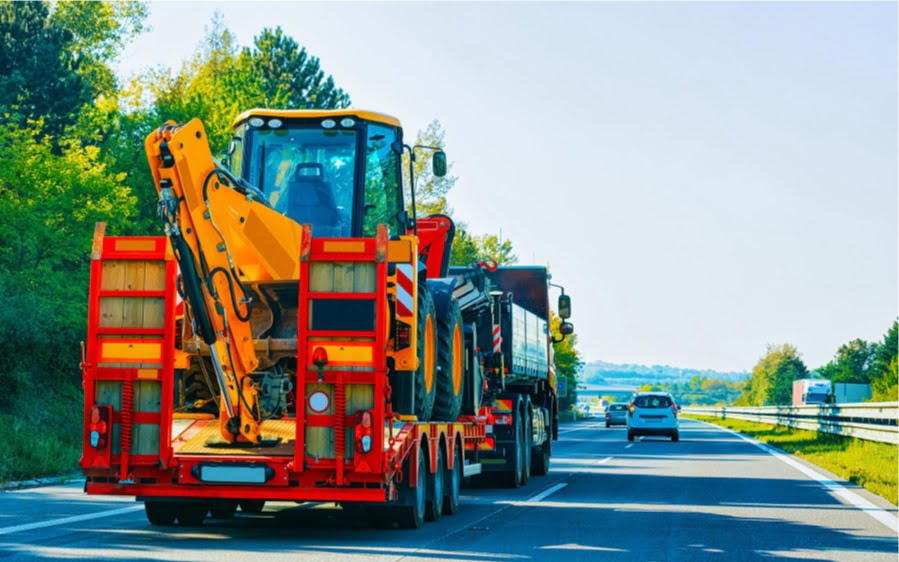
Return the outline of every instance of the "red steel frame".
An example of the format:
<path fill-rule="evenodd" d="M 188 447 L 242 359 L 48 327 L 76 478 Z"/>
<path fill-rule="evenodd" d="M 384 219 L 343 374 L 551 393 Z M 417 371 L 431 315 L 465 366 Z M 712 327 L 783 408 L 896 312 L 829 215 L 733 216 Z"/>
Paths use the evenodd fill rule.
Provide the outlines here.
<path fill-rule="evenodd" d="M 310 229 L 305 227 L 301 252 L 298 312 L 298 368 L 297 387 L 296 444 L 293 457 L 254 456 L 242 455 L 181 455 L 171 449 L 171 431 L 174 366 L 175 263 L 166 252 L 166 238 L 142 237 L 133 240 L 155 240 L 154 252 L 115 252 L 113 238 L 104 239 L 102 257 L 95 256 L 92 266 L 87 359 L 84 366 L 86 404 L 84 421 L 87 428 L 96 380 L 136 381 L 137 369 L 96 369 L 97 336 L 101 334 L 131 334 L 160 335 L 163 343 L 162 406 L 160 414 L 113 412 L 113 422 L 152 423 L 160 423 L 160 456 L 113 456 L 105 467 L 82 465 L 88 477 L 87 493 L 151 497 L 166 497 L 384 502 L 397 497 L 392 485 L 395 473 L 401 472 L 404 459 L 426 439 L 431 460 L 436 459 L 436 448 L 445 441 L 447 468 L 453 468 L 455 446 L 483 443 L 486 439 L 484 417 L 470 417 L 455 423 L 424 423 L 402 422 L 398 435 L 389 441 L 386 453 L 383 446 L 393 413 L 390 407 L 386 357 L 387 335 L 387 230 L 382 228 L 375 239 L 312 239 Z M 119 329 L 99 329 L 99 298 L 111 293 L 100 291 L 103 259 L 166 259 L 165 330 Z M 318 370 L 311 364 L 309 340 L 316 337 L 372 338 L 372 371 L 348 371 L 325 367 L 322 382 L 334 385 L 334 415 L 305 415 L 306 384 L 318 382 Z M 375 329 L 371 331 L 311 331 L 308 321 L 309 301 L 314 298 L 375 300 Z M 376 293 L 311 292 L 309 284 L 311 262 L 374 262 L 376 266 Z M 352 460 L 346 460 L 347 447 L 355 447 L 352 430 L 347 443 L 344 432 L 359 423 L 354 415 L 345 415 L 344 389 L 346 384 L 371 384 L 375 393 L 372 414 L 372 452 L 365 454 L 355 452 Z M 192 476 L 192 467 L 207 462 L 261 462 L 273 469 L 275 476 L 264 484 L 213 484 L 200 482 Z M 305 456 L 305 427 L 335 427 L 335 459 L 316 459 Z M 327 242 L 361 242 L 362 251 L 340 252 L 324 250 Z M 120 463 L 122 476 L 130 466 L 127 483 L 110 477 L 112 467 Z M 94 453 L 85 428 L 85 458 Z M 418 474 L 402 475 L 417 486 Z M 147 292 L 128 296 L 162 296 Z M 124 292 L 115 292 L 115 296 L 127 296 Z"/>

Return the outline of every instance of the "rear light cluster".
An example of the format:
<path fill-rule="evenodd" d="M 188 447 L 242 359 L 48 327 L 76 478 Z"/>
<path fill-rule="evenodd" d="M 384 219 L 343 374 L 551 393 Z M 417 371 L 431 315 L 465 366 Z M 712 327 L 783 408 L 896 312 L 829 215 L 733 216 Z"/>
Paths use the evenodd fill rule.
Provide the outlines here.
<path fill-rule="evenodd" d="M 372 449 L 372 416 L 371 412 L 366 410 L 357 415 L 357 424 L 355 428 L 355 432 L 356 450 L 361 453 L 369 453 Z"/>
<path fill-rule="evenodd" d="M 111 406 L 105 405 L 103 406 L 94 406 L 91 410 L 89 428 L 89 441 L 91 446 L 98 449 L 107 447 L 110 427 Z"/>
<path fill-rule="evenodd" d="M 673 412 L 674 417 L 677 418 L 678 414 L 678 409 L 676 405 L 673 402 L 671 407 Z"/>
<path fill-rule="evenodd" d="M 635 404 L 633 403 L 631 403 L 629 407 L 629 415 L 633 415 L 635 411 Z"/>

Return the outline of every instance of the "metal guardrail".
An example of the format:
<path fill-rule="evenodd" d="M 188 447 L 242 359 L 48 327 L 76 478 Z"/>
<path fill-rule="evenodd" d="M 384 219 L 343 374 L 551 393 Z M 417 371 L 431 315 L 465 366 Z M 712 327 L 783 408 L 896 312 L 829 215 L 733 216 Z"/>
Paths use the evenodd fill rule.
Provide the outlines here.
<path fill-rule="evenodd" d="M 781 425 L 826 433 L 850 436 L 865 440 L 875 441 L 899 445 L 899 402 L 878 402 L 872 403 L 834 404 L 797 406 L 735 407 L 686 407 L 682 409 L 683 413 L 744 420 L 768 424 Z"/>

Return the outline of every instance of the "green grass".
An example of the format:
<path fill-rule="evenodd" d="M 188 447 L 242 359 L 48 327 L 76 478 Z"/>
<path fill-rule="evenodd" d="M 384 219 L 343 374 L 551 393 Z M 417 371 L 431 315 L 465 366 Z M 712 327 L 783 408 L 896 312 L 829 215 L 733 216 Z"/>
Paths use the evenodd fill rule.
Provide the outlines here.
<path fill-rule="evenodd" d="M 80 395 L 80 389 L 70 388 L 38 396 L 32 396 L 18 400 L 14 407 L 0 414 L 0 425 L 4 432 L 4 438 L 0 440 L 0 483 L 50 476 L 69 474 L 79 469 L 77 464 L 81 451 L 83 399 Z"/>
<path fill-rule="evenodd" d="M 859 485 L 896 505 L 899 501 L 899 446 L 811 431 L 739 420 L 690 415 L 686 417 L 716 424 L 755 438 L 817 465 L 846 480 Z"/>

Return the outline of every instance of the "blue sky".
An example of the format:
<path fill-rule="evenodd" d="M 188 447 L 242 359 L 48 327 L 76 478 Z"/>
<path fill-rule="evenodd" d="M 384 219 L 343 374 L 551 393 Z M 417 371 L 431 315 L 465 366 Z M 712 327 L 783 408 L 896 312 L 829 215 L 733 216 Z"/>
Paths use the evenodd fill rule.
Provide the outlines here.
<path fill-rule="evenodd" d="M 395 114 L 412 134 L 437 117 L 446 129 L 446 149 L 459 180 L 449 197 L 457 217 L 478 233 L 499 233 L 512 240 L 522 263 L 549 263 L 554 277 L 572 296 L 579 346 L 586 359 L 729 370 L 751 369 L 770 343 L 792 343 L 813 369 L 830 359 L 840 344 L 857 337 L 878 341 L 897 315 L 899 288 L 897 14 L 896 3 L 316 3 L 150 3 L 152 31 L 138 37 L 122 56 L 119 71 L 124 77 L 154 66 L 177 66 L 194 51 L 217 10 L 243 46 L 264 28 L 279 25 L 307 49 L 351 96 L 354 106 Z"/>

